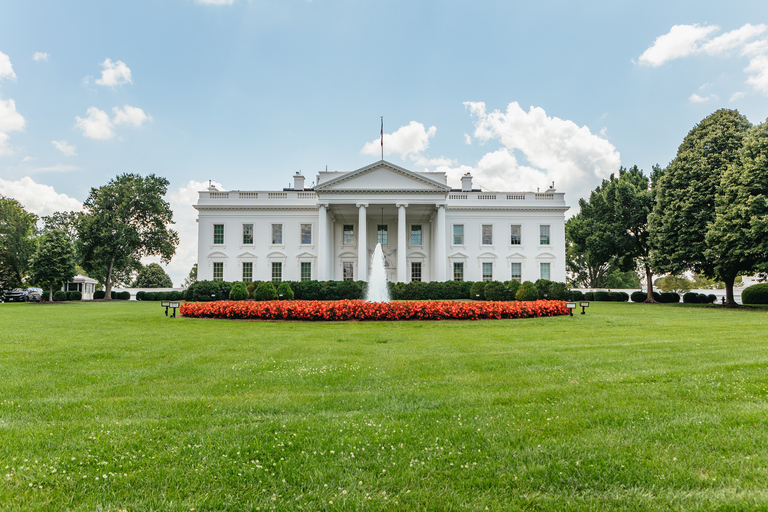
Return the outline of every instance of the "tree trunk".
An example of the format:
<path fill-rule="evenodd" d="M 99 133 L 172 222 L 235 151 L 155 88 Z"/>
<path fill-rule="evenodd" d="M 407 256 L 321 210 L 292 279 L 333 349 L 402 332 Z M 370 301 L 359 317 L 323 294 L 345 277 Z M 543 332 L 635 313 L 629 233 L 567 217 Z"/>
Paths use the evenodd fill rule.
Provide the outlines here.
<path fill-rule="evenodd" d="M 113 269 L 114 261 L 114 257 L 110 262 L 107 271 L 105 279 L 105 300 L 111 300 L 111 290 L 112 288 L 111 273 Z"/>
<path fill-rule="evenodd" d="M 50 284 L 49 293 L 49 302 L 53 302 L 53 284 Z"/>
<path fill-rule="evenodd" d="M 726 291 L 726 306 L 730 307 L 734 307 L 738 306 L 734 298 L 733 290 L 734 286 L 735 279 L 736 275 L 729 275 L 724 278 L 725 287 Z"/>
<path fill-rule="evenodd" d="M 656 302 L 653 297 L 653 274 L 651 269 L 647 262 L 644 263 L 646 279 L 647 283 L 647 298 L 645 302 L 653 303 Z"/>

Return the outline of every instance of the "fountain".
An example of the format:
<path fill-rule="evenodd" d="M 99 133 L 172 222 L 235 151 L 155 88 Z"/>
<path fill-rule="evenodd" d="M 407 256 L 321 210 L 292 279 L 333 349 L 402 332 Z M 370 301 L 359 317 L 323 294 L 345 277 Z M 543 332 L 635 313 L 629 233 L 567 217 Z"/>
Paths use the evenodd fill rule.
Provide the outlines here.
<path fill-rule="evenodd" d="M 373 254 L 370 265 L 370 275 L 367 292 L 365 300 L 369 302 L 389 302 L 389 297 L 386 274 L 384 255 L 380 243 L 378 243 Z"/>

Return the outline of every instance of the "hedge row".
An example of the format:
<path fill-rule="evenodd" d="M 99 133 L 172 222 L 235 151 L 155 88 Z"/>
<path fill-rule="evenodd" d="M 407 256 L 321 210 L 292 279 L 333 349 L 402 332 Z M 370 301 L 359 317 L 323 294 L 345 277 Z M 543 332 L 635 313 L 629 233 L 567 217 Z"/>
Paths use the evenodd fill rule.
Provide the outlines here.
<path fill-rule="evenodd" d="M 534 283 L 528 282 L 520 283 L 516 281 L 500 282 L 496 281 L 480 282 L 457 281 L 433 282 L 387 283 L 391 300 L 446 300 L 465 299 L 498 301 L 513 300 L 524 300 L 529 301 L 541 299 L 558 300 L 581 300 L 583 296 L 582 292 L 568 290 L 566 284 L 545 280 L 539 280 Z M 189 301 L 203 302 L 207 301 L 255 299 L 259 301 L 280 300 L 357 300 L 365 297 L 367 283 L 363 281 L 319 281 L 281 282 L 277 287 L 270 281 L 248 283 L 216 281 L 199 281 L 190 285 L 183 297 Z"/>
<path fill-rule="evenodd" d="M 759 284 L 753 285 L 744 289 L 741 296 L 743 304 L 768 304 L 768 283 Z"/>
<path fill-rule="evenodd" d="M 139 291 L 136 295 L 136 300 L 141 301 L 162 301 L 167 300 L 176 301 L 184 299 L 184 292 L 178 291 L 156 292 Z"/>
<path fill-rule="evenodd" d="M 130 292 L 126 291 L 120 292 L 111 291 L 111 300 L 130 300 Z M 94 300 L 105 299 L 105 291 L 101 290 L 94 293 Z"/>

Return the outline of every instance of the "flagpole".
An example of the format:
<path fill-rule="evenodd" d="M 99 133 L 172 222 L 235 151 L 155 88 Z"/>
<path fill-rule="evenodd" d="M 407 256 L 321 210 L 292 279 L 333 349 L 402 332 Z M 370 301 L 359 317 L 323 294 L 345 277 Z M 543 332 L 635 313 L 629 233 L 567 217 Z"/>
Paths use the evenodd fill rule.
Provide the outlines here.
<path fill-rule="evenodd" d="M 381 155 L 382 162 L 383 160 L 383 116 L 381 116 Z"/>

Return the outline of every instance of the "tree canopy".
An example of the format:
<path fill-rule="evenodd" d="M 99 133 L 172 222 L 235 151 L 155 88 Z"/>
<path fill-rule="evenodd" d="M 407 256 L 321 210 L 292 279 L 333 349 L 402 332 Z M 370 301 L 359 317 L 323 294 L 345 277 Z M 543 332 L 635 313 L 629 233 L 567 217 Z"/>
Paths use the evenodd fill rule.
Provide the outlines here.
<path fill-rule="evenodd" d="M 708 246 L 707 234 L 716 219 L 716 194 L 724 195 L 722 179 L 728 167 L 736 162 L 745 137 L 751 126 L 748 120 L 735 110 L 722 109 L 715 112 L 696 125 L 688 134 L 679 148 L 676 156 L 662 174 L 656 187 L 656 202 L 651 220 L 653 252 L 652 262 L 657 271 L 674 274 L 689 270 L 725 281 L 728 302 L 733 304 L 733 282 L 739 270 L 735 267 L 718 263 L 718 259 L 728 250 L 726 242 Z M 724 197 L 721 202 L 727 209 L 727 201 Z M 710 236 L 710 245 L 716 239 Z"/>
<path fill-rule="evenodd" d="M 173 283 L 171 279 L 160 265 L 156 263 L 150 263 L 139 270 L 136 281 L 133 284 L 134 287 L 143 288 L 173 288 Z"/>
<path fill-rule="evenodd" d="M 101 187 L 92 189 L 84 205 L 84 214 L 78 226 L 79 242 L 83 259 L 83 267 L 95 277 L 104 283 L 106 297 L 110 296 L 114 276 L 127 270 L 138 269 L 140 257 L 158 255 L 164 263 L 170 261 L 178 244 L 178 234 L 167 226 L 173 223 L 172 212 L 168 203 L 163 199 L 169 183 L 166 179 L 152 174 L 146 177 L 135 174 L 122 174 Z"/>
<path fill-rule="evenodd" d="M 0 289 L 7 289 L 21 286 L 27 271 L 29 259 L 34 251 L 35 247 L 33 238 L 37 216 L 26 211 L 20 203 L 14 199 L 0 196 Z"/>
<path fill-rule="evenodd" d="M 30 276 L 33 282 L 49 290 L 49 300 L 53 301 L 53 294 L 54 288 L 58 288 L 65 282 L 69 281 L 76 275 L 75 256 L 74 247 L 67 233 L 60 229 L 53 229 L 42 234 L 37 240 L 37 248 L 30 262 Z"/>

